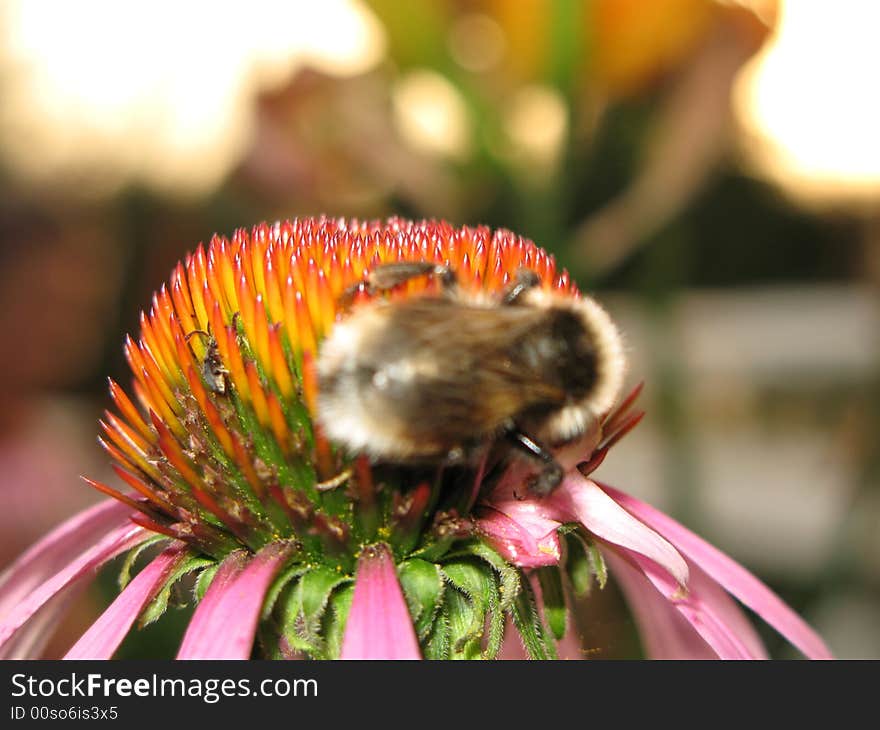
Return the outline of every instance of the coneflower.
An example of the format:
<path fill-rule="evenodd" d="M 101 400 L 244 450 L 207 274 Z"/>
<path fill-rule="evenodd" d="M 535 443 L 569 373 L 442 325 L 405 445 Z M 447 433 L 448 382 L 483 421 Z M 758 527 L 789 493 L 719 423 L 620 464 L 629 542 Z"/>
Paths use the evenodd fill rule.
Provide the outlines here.
<path fill-rule="evenodd" d="M 0 578 L 0 657 L 38 656 L 69 596 L 110 559 L 128 552 L 121 574 L 121 594 L 68 652 L 67 658 L 110 658 L 136 621 L 146 624 L 163 615 L 173 585 L 186 578 L 196 607 L 177 654 L 178 658 L 495 658 L 506 630 L 518 632 L 528 657 L 555 658 L 557 642 L 570 631 L 567 592 L 606 578 L 606 565 L 628 596 L 651 656 L 762 657 L 765 649 L 725 588 L 781 632 L 809 657 L 830 656 L 821 639 L 755 577 L 678 524 L 638 500 L 589 478 L 610 447 L 639 421 L 634 392 L 576 448 L 558 455 L 567 472 L 558 489 L 539 497 L 527 488 L 528 468 L 514 460 L 501 470 L 463 469 L 441 479 L 423 470 L 389 468 L 335 447 L 316 426 L 318 348 L 339 317 L 375 294 L 357 286 L 379 263 L 426 260 L 451 267 L 463 289 L 499 293 L 522 267 L 537 273 L 542 286 L 578 298 L 576 288 L 545 251 L 509 231 L 400 220 L 364 222 L 321 218 L 263 225 L 210 241 L 180 263 L 142 316 L 139 339 L 127 338 L 124 349 L 134 377 L 130 392 L 110 381 L 115 412 L 106 412 L 99 441 L 115 462 L 118 486 L 85 480 L 112 498 L 70 519 L 19 558 Z M 417 296 L 433 283 L 428 279 L 408 282 L 391 296 Z"/>

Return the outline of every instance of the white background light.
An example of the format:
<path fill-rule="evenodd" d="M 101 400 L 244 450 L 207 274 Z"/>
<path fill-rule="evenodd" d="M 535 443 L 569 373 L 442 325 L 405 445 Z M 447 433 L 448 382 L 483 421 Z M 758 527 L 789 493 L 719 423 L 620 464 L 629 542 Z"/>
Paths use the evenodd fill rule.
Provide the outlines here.
<path fill-rule="evenodd" d="M 880 44 L 876 38 L 880 22 L 880 4 L 863 0 L 797 0 L 784 3 L 777 35 L 745 70 L 735 90 L 734 105 L 739 120 L 748 137 L 748 153 L 761 169 L 791 191 L 808 197 L 847 198 L 874 198 L 880 195 L 880 98 L 876 73 L 880 67 Z"/>
<path fill-rule="evenodd" d="M 359 0 L 323 0 L 319 2 L 187 2 L 88 0 L 67 3 L 48 0 L 9 0 L 0 7 L 0 74 L 3 103 L 0 107 L 0 154 L 16 173 L 39 182 L 69 178 L 78 180 L 96 192 L 109 189 L 133 177 L 163 188 L 200 192 L 215 186 L 240 157 L 249 138 L 252 101 L 258 92 L 284 82 L 305 63 L 330 74 L 358 74 L 376 63 L 384 51 L 383 28 Z"/>

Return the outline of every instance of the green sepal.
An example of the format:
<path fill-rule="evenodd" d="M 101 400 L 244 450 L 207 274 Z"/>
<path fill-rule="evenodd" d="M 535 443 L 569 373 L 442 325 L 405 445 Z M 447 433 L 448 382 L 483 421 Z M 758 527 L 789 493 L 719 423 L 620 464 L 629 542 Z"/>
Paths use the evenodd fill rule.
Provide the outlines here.
<path fill-rule="evenodd" d="M 603 590 L 607 583 L 608 577 L 607 565 L 601 552 L 595 544 L 592 543 L 588 545 L 588 555 L 589 561 L 593 574 L 596 578 L 599 588 Z"/>
<path fill-rule="evenodd" d="M 127 554 L 119 573 L 117 580 L 120 591 L 127 586 L 131 579 L 131 571 L 135 563 L 142 553 L 148 548 L 159 543 L 166 541 L 170 542 L 169 538 L 163 535 L 155 535 L 134 547 Z"/>
<path fill-rule="evenodd" d="M 188 555 L 177 565 L 165 581 L 163 585 L 154 598 L 142 612 L 139 619 L 139 626 L 142 628 L 154 622 L 164 614 L 168 606 L 172 588 L 179 579 L 190 572 L 204 568 L 211 570 L 208 566 L 214 566 L 214 560 L 200 555 Z"/>
<path fill-rule="evenodd" d="M 444 599 L 443 606 L 436 616 L 429 634 L 427 638 L 422 644 L 424 655 L 426 659 L 435 660 L 444 660 L 449 658 L 450 654 L 450 633 L 449 618 Z M 454 592 L 452 588 L 448 592 Z"/>
<path fill-rule="evenodd" d="M 465 596 L 469 605 L 468 611 L 471 615 L 471 623 L 466 632 L 460 635 L 453 647 L 453 652 L 463 652 L 474 643 L 480 647 L 485 630 L 486 618 L 490 611 L 491 601 L 490 597 L 495 590 L 495 577 L 491 567 L 484 563 L 471 560 L 457 560 L 442 565 L 442 572 L 452 586 Z M 457 616 L 453 613 L 450 605 L 450 616 L 452 620 L 453 633 L 455 633 Z"/>
<path fill-rule="evenodd" d="M 339 587 L 332 592 L 328 602 L 328 607 L 324 613 L 323 630 L 325 641 L 325 651 L 327 658 L 335 659 L 340 656 L 345 629 L 354 591 L 354 583 L 349 583 Z"/>
<path fill-rule="evenodd" d="M 482 626 L 484 617 L 476 602 L 456 589 L 447 591 L 444 608 L 449 624 L 451 644 L 450 659 L 475 659 L 480 657 L 481 651 Z"/>
<path fill-rule="evenodd" d="M 565 544 L 565 563 L 566 573 L 570 580 L 575 596 L 584 596 L 590 593 L 593 581 L 593 573 L 588 554 L 588 546 L 577 532 L 571 532 L 564 534 Z"/>
<path fill-rule="evenodd" d="M 537 575 L 541 589 L 544 618 L 548 627 L 556 639 L 560 640 L 565 634 L 568 616 L 561 574 L 557 566 L 547 566 L 536 570 Z"/>
<path fill-rule="evenodd" d="M 510 612 L 521 590 L 521 582 L 520 572 L 517 568 L 506 562 L 500 554 L 488 545 L 480 541 L 476 541 L 468 547 L 468 552 L 488 563 L 498 574 L 501 582 L 500 587 L 500 601 L 499 608 L 505 612 Z"/>
<path fill-rule="evenodd" d="M 259 649 L 259 658 L 270 660 L 283 660 L 287 657 L 283 655 L 279 646 L 279 639 L 276 627 L 272 626 L 269 622 L 262 621 L 258 623 L 256 638 L 256 643 Z"/>
<path fill-rule="evenodd" d="M 488 635 L 485 648 L 482 654 L 483 658 L 490 659 L 497 657 L 503 637 L 505 619 L 501 604 L 500 577 L 492 566 L 481 560 L 477 560 L 473 557 L 456 559 L 442 566 L 443 572 L 453 586 L 464 593 L 474 601 L 479 601 L 480 616 L 479 635 L 485 634 L 485 617 L 488 617 Z"/>
<path fill-rule="evenodd" d="M 202 570 L 197 577 L 193 589 L 193 594 L 196 602 L 200 602 L 204 597 L 214 578 L 220 567 L 220 563 L 216 563 Z"/>
<path fill-rule="evenodd" d="M 565 571 L 571 582 L 575 595 L 582 596 L 589 594 L 594 580 L 602 590 L 607 582 L 608 574 L 604 559 L 600 551 L 592 541 L 585 539 L 580 529 L 563 532 L 561 527 L 560 532 L 564 534 L 566 550 Z"/>
<path fill-rule="evenodd" d="M 505 620 L 505 615 L 500 606 L 501 600 L 499 581 L 493 573 L 492 586 L 488 595 L 489 600 L 488 613 L 489 619 L 488 634 L 488 638 L 484 652 L 484 658 L 488 659 L 492 659 L 496 658 L 500 649 L 504 634 Z"/>
<path fill-rule="evenodd" d="M 439 567 L 432 563 L 416 558 L 401 563 L 398 568 L 398 575 L 407 603 L 410 614 L 413 620 L 417 636 L 421 640 L 425 638 L 431 630 L 435 617 L 440 609 L 444 592 L 444 583 Z"/>
<path fill-rule="evenodd" d="M 332 569 L 319 566 L 308 571 L 295 583 L 286 598 L 282 599 L 281 605 L 283 634 L 293 648 L 308 652 L 317 658 L 324 653 L 324 644 L 321 634 L 321 620 L 333 589 L 342 583 L 349 581 L 350 577 Z"/>
<path fill-rule="evenodd" d="M 555 646 L 545 630 L 537 609 L 534 594 L 528 581 L 521 581 L 521 590 L 515 601 L 511 614 L 514 624 L 522 639 L 528 656 L 532 659 L 557 659 Z"/>
<path fill-rule="evenodd" d="M 457 539 L 455 536 L 448 536 L 432 540 L 419 549 L 412 553 L 412 557 L 417 557 L 429 562 L 437 562 L 447 554 L 452 546 L 456 543 Z"/>
<path fill-rule="evenodd" d="M 289 648 L 295 651 L 304 653 L 314 658 L 323 658 L 323 649 L 314 642 L 303 639 L 292 632 L 284 633 L 283 638 L 286 642 Z"/>
<path fill-rule="evenodd" d="M 283 571 L 274 579 L 267 592 L 264 601 L 261 614 L 261 620 L 266 620 L 271 613 L 283 589 L 293 580 L 304 574 L 309 569 L 308 565 L 300 564 L 290 566 Z"/>

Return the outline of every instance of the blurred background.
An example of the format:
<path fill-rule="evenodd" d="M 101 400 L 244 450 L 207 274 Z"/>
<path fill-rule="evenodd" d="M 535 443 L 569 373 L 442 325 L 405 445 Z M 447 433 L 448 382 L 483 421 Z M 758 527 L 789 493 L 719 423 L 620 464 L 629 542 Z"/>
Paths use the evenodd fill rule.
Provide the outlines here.
<path fill-rule="evenodd" d="M 299 215 L 433 217 L 513 229 L 552 251 L 580 284 L 605 302 L 626 333 L 633 381 L 645 380 L 646 421 L 608 457 L 600 478 L 657 504 L 750 568 L 807 617 L 841 658 L 880 657 L 880 465 L 875 441 L 880 409 L 880 99 L 875 92 L 880 8 L 859 0 L 448 0 L 334 0 L 277 3 L 0 0 L 0 568 L 64 517 L 97 498 L 76 476 L 113 479 L 95 439 L 109 377 L 128 383 L 121 342 L 177 260 L 213 233 Z M 639 656 L 638 640 L 613 585 L 582 607 L 581 618 L 593 658 Z M 171 655 L 182 623 L 172 618 L 125 645 L 125 656 Z M 95 595 L 85 596 L 65 629 L 78 631 L 113 592 L 111 576 Z M 795 656 L 773 632 L 763 632 L 774 657 Z"/>

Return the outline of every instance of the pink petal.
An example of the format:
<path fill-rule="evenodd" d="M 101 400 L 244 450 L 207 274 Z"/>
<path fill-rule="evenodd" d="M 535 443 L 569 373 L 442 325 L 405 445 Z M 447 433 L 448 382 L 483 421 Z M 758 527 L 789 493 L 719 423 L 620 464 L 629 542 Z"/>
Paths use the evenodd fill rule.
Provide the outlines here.
<path fill-rule="evenodd" d="M 217 622 L 213 617 L 222 602 L 223 596 L 228 592 L 234 581 L 243 571 L 247 564 L 247 556 L 246 551 L 240 550 L 231 553 L 224 559 L 211 582 L 206 594 L 196 608 L 178 652 L 177 659 L 195 658 L 198 651 L 198 658 L 204 658 L 206 653 L 212 656 L 215 650 L 214 643 L 222 641 L 225 627 L 221 627 L 221 632 L 216 631 Z M 251 655 L 249 646 L 247 656 Z M 204 651 L 207 646 L 208 652 Z"/>
<path fill-rule="evenodd" d="M 105 500 L 77 514 L 60 525 L 25 552 L 0 575 L 0 618 L 43 582 L 69 564 L 72 555 L 76 555 L 94 544 L 111 530 L 127 523 L 132 510 L 117 500 Z"/>
<path fill-rule="evenodd" d="M 534 515 L 520 515 L 517 519 L 513 519 L 503 512 L 489 507 L 480 507 L 477 513 L 476 525 L 492 546 L 509 562 L 522 567 L 534 567 L 558 564 L 561 554 L 557 530 L 560 525 L 557 521 L 543 519 Z"/>
<path fill-rule="evenodd" d="M 145 606 L 150 602 L 185 554 L 185 546 L 181 543 L 176 543 L 154 558 L 126 587 L 115 600 L 67 653 L 64 659 L 110 659 Z"/>
<path fill-rule="evenodd" d="M 271 543 L 258 552 L 249 562 L 246 554 L 242 551 L 233 552 L 224 559 L 207 592 L 194 613 L 177 655 L 177 659 L 246 659 L 250 658 L 263 601 L 271 582 L 284 563 L 289 553 L 289 546 L 283 543 Z"/>
<path fill-rule="evenodd" d="M 624 555 L 631 560 L 661 594 L 667 597 L 671 604 L 691 625 L 721 659 L 755 659 L 764 657 L 752 655 L 748 644 L 736 632 L 734 628 L 726 623 L 724 614 L 719 614 L 711 604 L 707 603 L 699 592 L 691 591 L 686 593 L 676 590 L 677 586 L 668 574 L 651 561 L 638 554 L 624 551 Z"/>
<path fill-rule="evenodd" d="M 421 659 L 421 653 L 407 605 L 398 580 L 393 558 L 387 546 L 380 544 L 364 550 L 358 564 L 354 593 L 343 640 L 341 659 Z"/>
<path fill-rule="evenodd" d="M 672 575 L 678 584 L 669 595 L 675 593 L 679 586 L 686 586 L 688 581 L 688 566 L 674 546 L 652 529 L 623 509 L 594 482 L 574 471 L 568 473 L 558 488 L 549 496 L 539 502 L 544 510 L 562 522 L 573 521 L 580 522 L 593 534 L 602 540 L 650 558 Z"/>
<path fill-rule="evenodd" d="M 91 546 L 69 561 L 66 566 L 36 587 L 7 611 L 0 621 L 0 657 L 5 656 L 13 640 L 17 643 L 25 639 L 22 634 L 36 630 L 29 623 L 46 604 L 60 594 L 81 585 L 83 581 L 93 577 L 96 570 L 107 561 L 143 541 L 150 534 L 145 529 L 128 524 L 116 527 L 106 534 L 97 544 Z M 17 590 L 23 585 L 23 581 L 13 581 Z M 35 570 L 46 564 L 35 561 Z M 76 540 L 70 538 L 69 542 L 75 544 Z"/>
<path fill-rule="evenodd" d="M 691 561 L 687 560 L 690 571 L 689 592 L 692 596 L 697 596 L 703 605 L 709 607 L 724 625 L 728 627 L 742 644 L 750 657 L 757 659 L 767 659 L 768 655 L 764 644 L 753 625 L 736 602 L 717 582 Z"/>
<path fill-rule="evenodd" d="M 718 659 L 717 655 L 666 597 L 659 592 L 644 574 L 609 548 L 603 551 L 609 570 L 624 594 L 635 619 L 646 655 L 653 659 Z"/>
<path fill-rule="evenodd" d="M 85 586 L 81 584 L 60 593 L 50 600 L 29 619 L 25 627 L 21 630 L 16 632 L 4 646 L 0 655 L 4 659 L 15 659 L 19 660 L 39 658 L 43 658 L 43 651 L 55 634 L 54 630 L 58 622 L 62 620 L 70 605 Z"/>
<path fill-rule="evenodd" d="M 657 570 L 657 566 L 636 554 L 623 554 L 630 562 L 616 556 L 610 548 L 603 553 L 612 560 L 616 570 L 615 577 L 627 582 L 635 615 L 646 632 L 646 646 L 653 656 L 658 655 L 673 658 L 701 657 L 700 650 L 711 648 L 714 657 L 725 659 L 767 659 L 766 651 L 759 637 L 742 612 L 723 590 L 696 565 L 690 564 L 689 592 L 668 598 L 670 589 L 675 587 L 667 575 Z"/>
<path fill-rule="evenodd" d="M 671 518 L 648 505 L 620 491 L 603 484 L 602 488 L 618 503 L 635 516 L 661 533 L 720 585 L 760 616 L 784 636 L 807 656 L 816 659 L 831 659 L 832 654 L 824 642 L 815 631 L 763 583 L 737 563 Z"/>

